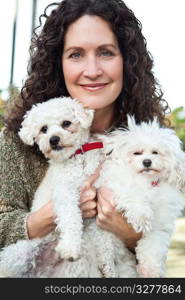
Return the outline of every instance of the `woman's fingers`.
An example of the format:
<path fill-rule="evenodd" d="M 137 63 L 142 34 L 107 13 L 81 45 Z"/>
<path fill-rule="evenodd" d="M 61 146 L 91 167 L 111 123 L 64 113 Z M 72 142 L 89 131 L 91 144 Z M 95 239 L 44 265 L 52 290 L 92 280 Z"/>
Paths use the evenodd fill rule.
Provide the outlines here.
<path fill-rule="evenodd" d="M 30 239 L 36 238 L 40 238 L 46 235 L 52 231 L 56 226 L 55 221 L 55 215 L 52 201 L 50 201 L 44 205 L 39 209 L 36 211 L 30 213 L 27 218 L 27 230 L 29 238 Z"/>
<path fill-rule="evenodd" d="M 96 209 L 91 209 L 93 210 L 88 211 L 90 210 L 86 211 L 85 210 L 82 214 L 84 219 L 85 218 L 91 218 L 95 217 L 97 213 Z"/>
<path fill-rule="evenodd" d="M 88 201 L 93 200 L 96 198 L 96 189 L 93 187 L 91 187 L 85 190 L 86 191 L 81 192 L 80 203 L 81 204 Z"/>
<path fill-rule="evenodd" d="M 97 193 L 98 203 L 100 206 L 103 213 L 104 214 L 108 216 L 114 212 L 112 211 L 115 211 L 114 194 L 110 189 L 103 187 L 99 189 Z"/>
<path fill-rule="evenodd" d="M 102 188 L 98 190 L 97 199 L 98 197 L 97 208 L 97 214 L 96 221 L 97 225 L 103 229 L 108 229 L 109 227 L 109 225 L 115 212 L 115 207 L 113 199 L 113 193 L 110 189 L 104 188 L 102 186 Z"/>
<path fill-rule="evenodd" d="M 83 218 L 90 218 L 94 217 L 97 213 L 96 193 L 96 189 L 93 187 L 90 188 L 81 193 L 80 206 L 80 210 L 81 208 Z"/>
<path fill-rule="evenodd" d="M 95 173 L 87 178 L 87 179 L 84 183 L 81 189 L 81 192 L 85 192 L 83 191 L 90 189 L 93 184 L 99 176 L 100 171 L 102 166 L 102 164 L 100 164 L 95 171 Z"/>
<path fill-rule="evenodd" d="M 89 176 L 85 182 L 81 189 L 80 200 L 80 208 L 82 212 L 83 217 L 86 218 L 90 218 L 96 216 L 97 212 L 97 193 L 96 189 L 93 185 L 93 184 L 99 176 L 99 175 L 101 168 L 101 164 L 100 164 L 93 175 Z"/>
<path fill-rule="evenodd" d="M 82 211 L 86 211 L 96 209 L 97 205 L 96 201 L 95 200 L 93 201 L 91 200 L 80 204 L 80 207 Z"/>
<path fill-rule="evenodd" d="M 85 218 L 89 218 L 94 217 L 97 213 L 97 205 L 96 200 L 89 200 L 89 201 L 81 203 L 80 206 L 80 208 L 82 212 L 82 216 Z"/>

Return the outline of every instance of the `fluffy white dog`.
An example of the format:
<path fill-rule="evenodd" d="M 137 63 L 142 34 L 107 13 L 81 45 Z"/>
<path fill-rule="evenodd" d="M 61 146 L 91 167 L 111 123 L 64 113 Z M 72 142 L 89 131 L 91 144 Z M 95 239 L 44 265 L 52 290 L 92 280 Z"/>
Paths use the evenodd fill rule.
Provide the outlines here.
<path fill-rule="evenodd" d="M 33 204 L 31 211 L 36 211 L 50 200 L 53 200 L 57 227 L 55 232 L 42 239 L 38 239 L 27 241 L 21 241 L 4 249 L 1 253 L 0 260 L 0 273 L 10 277 L 29 277 L 56 276 L 55 271 L 62 259 L 67 260 L 77 260 L 80 256 L 82 249 L 83 222 L 81 212 L 79 207 L 80 191 L 82 184 L 89 175 L 93 174 L 101 159 L 102 154 L 101 143 L 97 144 L 101 146 L 97 150 L 96 143 L 94 151 L 88 151 L 86 155 L 77 155 L 81 150 L 85 152 L 89 145 L 85 143 L 90 142 L 89 129 L 94 116 L 94 111 L 89 109 L 84 109 L 82 105 L 78 101 L 63 97 L 64 98 L 56 98 L 40 104 L 34 105 L 30 111 L 25 115 L 19 135 L 23 142 L 28 145 L 38 144 L 40 150 L 49 160 L 49 168 L 34 197 Z M 75 271 L 75 267 L 71 270 L 64 270 L 64 266 L 60 274 L 61 277 L 77 277 L 84 272 L 84 276 L 88 275 L 86 270 L 80 270 Z"/>
<path fill-rule="evenodd" d="M 94 111 L 89 109 L 84 109 L 82 105 L 76 100 L 64 97 L 50 100 L 41 104 L 36 105 L 25 115 L 19 135 L 25 144 L 32 145 L 36 143 L 45 157 L 49 159 L 49 168 L 34 197 L 31 211 L 36 211 L 50 200 L 53 200 L 57 226 L 55 231 L 43 238 L 30 240 L 22 240 L 5 248 L 0 254 L 0 271 L 1 277 L 100 277 L 104 276 L 104 266 L 98 258 L 98 253 L 96 244 L 101 251 L 101 230 L 97 231 L 95 219 L 83 222 L 80 207 L 79 209 L 80 190 L 87 177 L 94 173 L 99 164 L 104 158 L 105 154 L 101 142 L 96 142 L 91 138 L 89 129 L 93 119 Z M 122 271 L 123 277 L 127 277 L 128 273 L 136 276 L 135 266 L 132 254 L 127 250 L 127 256 L 123 260 L 123 266 Z M 108 271 L 109 276 L 116 276 L 111 261 Z M 117 241 L 119 250 L 121 246 L 121 241 Z M 104 260 L 109 253 L 109 252 L 104 254 Z"/>
<path fill-rule="evenodd" d="M 165 263 L 171 236 L 174 229 L 175 221 L 184 207 L 185 200 L 183 194 L 185 182 L 185 155 L 181 148 L 181 143 L 173 130 L 160 127 L 156 119 L 152 122 L 147 123 L 143 122 L 139 125 L 136 125 L 134 118 L 128 117 L 128 129 L 122 130 L 117 130 L 106 136 L 98 136 L 104 143 L 104 147 L 108 150 L 112 151 L 104 163 L 98 180 L 96 183 L 96 187 L 106 186 L 113 190 L 115 195 L 115 202 L 117 210 L 122 212 L 136 232 L 142 232 L 142 238 L 138 241 L 136 249 L 136 256 L 138 261 L 137 270 L 140 277 L 163 277 L 165 274 Z M 112 248 L 115 241 L 115 237 L 107 232 L 101 232 L 102 240 L 109 239 L 109 245 L 106 250 L 107 243 L 102 244 L 101 253 L 105 253 Z M 115 256 L 110 253 L 109 258 L 104 263 L 107 278 L 110 275 L 108 265 L 112 260 L 116 260 Z M 102 265 L 104 257 L 101 255 Z"/>

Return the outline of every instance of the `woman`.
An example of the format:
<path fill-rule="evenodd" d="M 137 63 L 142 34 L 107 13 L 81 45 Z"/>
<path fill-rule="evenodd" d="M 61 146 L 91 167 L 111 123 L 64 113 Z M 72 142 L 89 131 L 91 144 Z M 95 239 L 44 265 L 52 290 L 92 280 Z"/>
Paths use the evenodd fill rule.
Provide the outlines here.
<path fill-rule="evenodd" d="M 165 123 L 165 112 L 168 106 L 162 98 L 162 94 L 152 73 L 153 61 L 147 50 L 145 40 L 141 32 L 141 25 L 134 15 L 121 0 L 65 0 L 58 4 L 52 4 L 56 6 L 49 17 L 45 12 L 42 16 L 47 19 L 39 36 L 35 35 L 32 41 L 30 62 L 28 69 L 28 77 L 22 89 L 19 97 L 12 104 L 6 116 L 6 128 L 1 136 L 0 163 L 1 180 L 0 199 L 0 248 L 22 239 L 31 239 L 44 236 L 55 229 L 55 218 L 51 201 L 36 212 L 28 213 L 35 192 L 47 168 L 47 163 L 35 147 L 29 148 L 22 144 L 17 135 L 24 114 L 35 103 L 46 101 L 51 98 L 61 96 L 70 96 L 78 99 L 87 107 L 95 109 L 95 117 L 91 128 L 91 132 L 102 132 L 126 125 L 126 113 L 134 114 L 138 122 L 152 119 L 157 115 L 161 123 Z M 127 247 L 132 251 L 141 235 L 136 233 L 121 215 L 115 211 L 112 192 L 106 188 L 96 191 L 92 185 L 98 175 L 99 169 L 95 174 L 86 180 L 82 193 L 80 205 L 84 218 L 90 218 L 96 216 L 96 221 L 98 226 L 115 234 L 126 243 Z"/>

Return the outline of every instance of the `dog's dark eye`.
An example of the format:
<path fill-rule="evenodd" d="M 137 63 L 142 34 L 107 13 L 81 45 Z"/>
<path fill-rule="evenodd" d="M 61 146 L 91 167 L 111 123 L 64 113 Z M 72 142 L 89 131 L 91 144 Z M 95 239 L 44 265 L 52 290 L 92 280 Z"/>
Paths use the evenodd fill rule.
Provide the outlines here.
<path fill-rule="evenodd" d="M 155 155 L 159 153 L 157 151 L 153 151 L 153 152 L 151 153 Z"/>
<path fill-rule="evenodd" d="M 44 133 L 46 133 L 48 128 L 47 126 L 43 126 L 40 131 Z"/>
<path fill-rule="evenodd" d="M 134 152 L 134 155 L 141 155 L 143 153 L 141 152 Z"/>
<path fill-rule="evenodd" d="M 64 121 L 63 122 L 61 126 L 64 128 L 68 128 L 71 124 L 71 122 L 66 120 Z"/>

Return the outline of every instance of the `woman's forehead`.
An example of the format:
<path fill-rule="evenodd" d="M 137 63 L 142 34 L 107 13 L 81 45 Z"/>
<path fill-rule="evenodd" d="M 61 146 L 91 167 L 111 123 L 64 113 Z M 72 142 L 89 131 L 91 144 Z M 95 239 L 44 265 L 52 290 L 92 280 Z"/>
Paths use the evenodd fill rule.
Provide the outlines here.
<path fill-rule="evenodd" d="M 110 24 L 103 19 L 97 16 L 94 16 L 84 15 L 69 26 L 65 36 L 65 47 L 69 48 L 74 47 L 79 47 L 79 45 L 83 46 L 84 45 L 90 45 L 95 43 L 99 46 L 107 44 L 107 45 L 110 44 L 114 46 L 117 45 L 117 40 L 115 35 L 111 29 Z"/>

